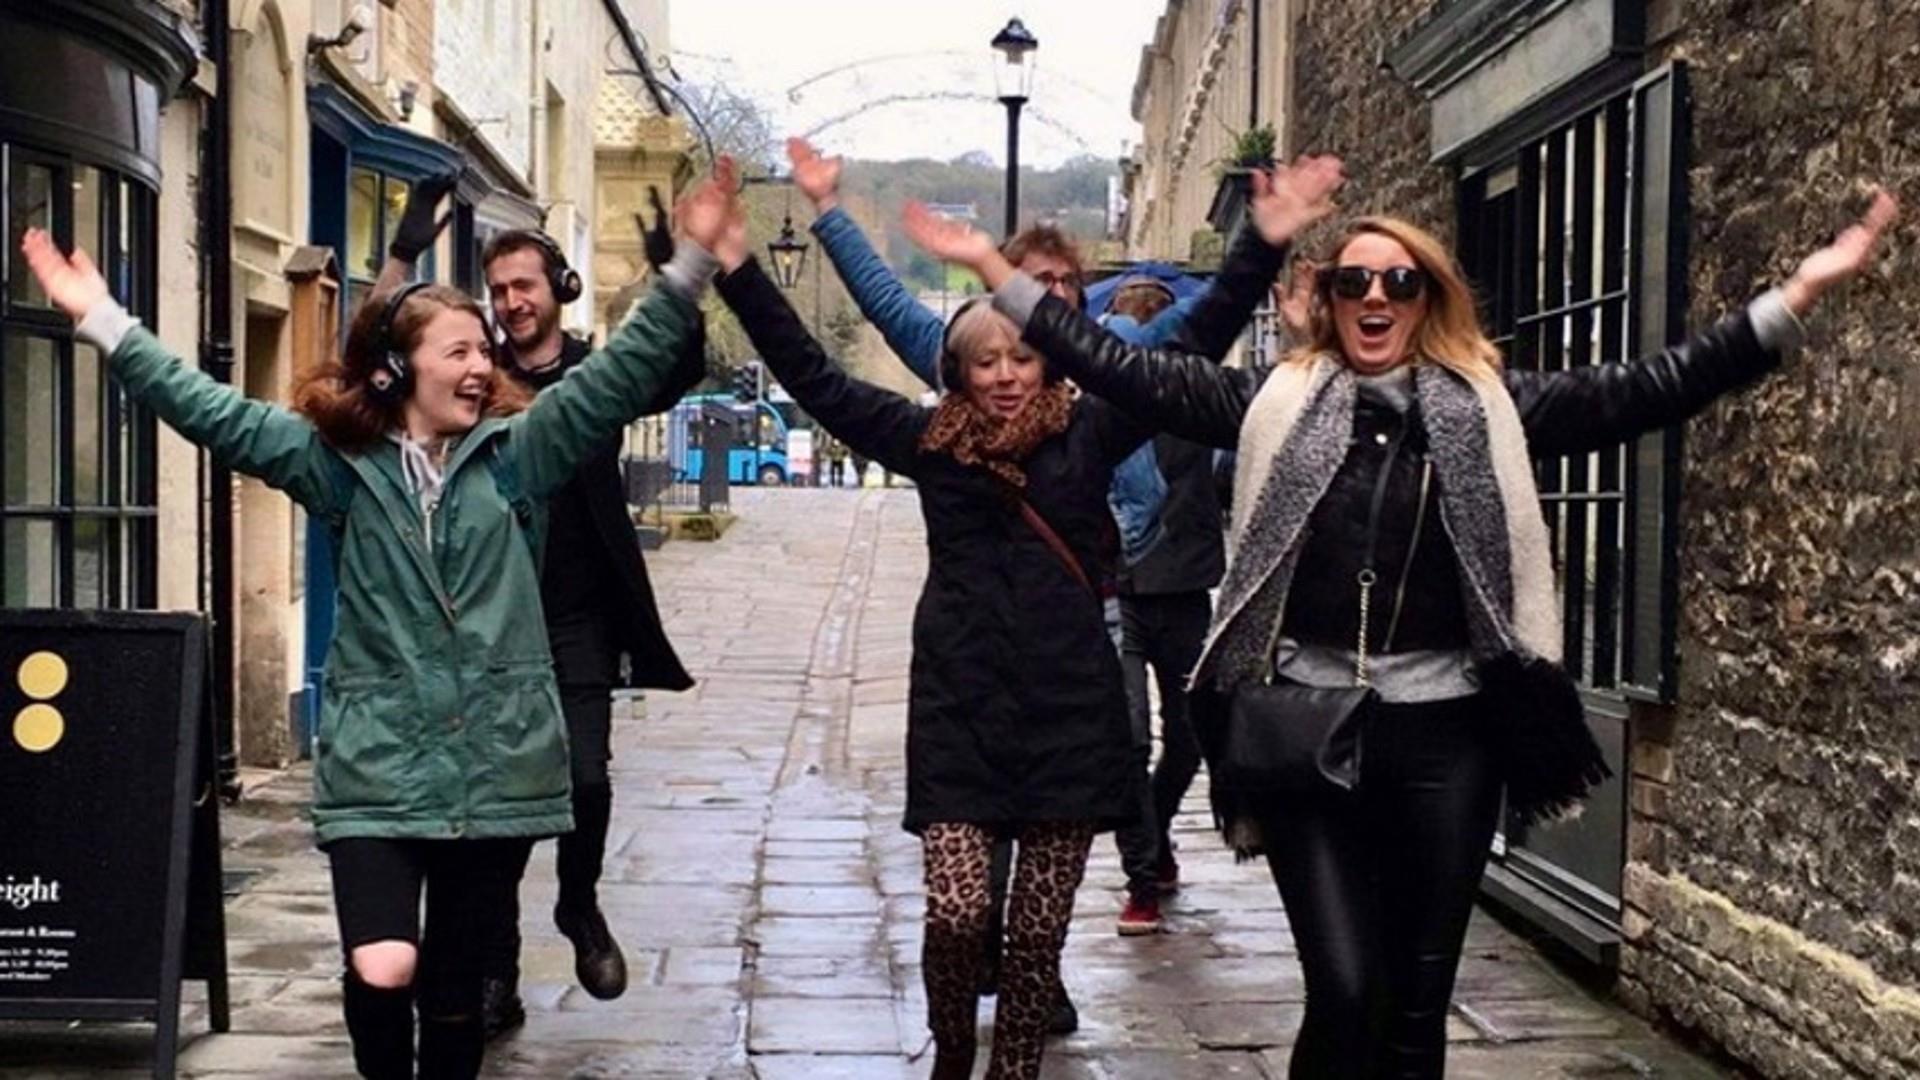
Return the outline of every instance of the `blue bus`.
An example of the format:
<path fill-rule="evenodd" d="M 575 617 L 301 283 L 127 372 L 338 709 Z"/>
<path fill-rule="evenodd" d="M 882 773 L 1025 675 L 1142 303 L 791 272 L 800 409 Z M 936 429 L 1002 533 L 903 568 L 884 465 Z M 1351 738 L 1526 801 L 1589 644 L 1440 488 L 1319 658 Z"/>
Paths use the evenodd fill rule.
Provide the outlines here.
<path fill-rule="evenodd" d="M 786 450 L 788 425 L 778 410 L 764 400 L 741 401 L 729 392 L 688 396 L 672 410 L 669 419 L 669 455 L 678 480 L 698 483 L 704 468 L 704 452 L 699 442 L 699 419 L 704 407 L 712 404 L 729 409 L 735 416 L 734 440 L 728 454 L 727 473 L 729 484 L 775 486 L 785 485 L 790 474 Z"/>

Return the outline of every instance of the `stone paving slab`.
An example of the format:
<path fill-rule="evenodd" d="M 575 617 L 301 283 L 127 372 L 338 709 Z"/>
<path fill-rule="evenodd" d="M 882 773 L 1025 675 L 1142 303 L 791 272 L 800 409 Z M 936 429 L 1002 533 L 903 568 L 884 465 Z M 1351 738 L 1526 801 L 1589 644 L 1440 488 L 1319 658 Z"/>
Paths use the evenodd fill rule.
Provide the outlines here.
<path fill-rule="evenodd" d="M 632 986 L 621 1000 L 599 1003 L 573 984 L 571 948 L 552 930 L 552 844 L 537 849 L 523 894 L 525 1028 L 492 1047 L 488 1077 L 655 1078 L 662 1080 L 924 1080 L 931 1064 L 919 963 L 924 892 L 917 839 L 900 830 L 911 614 L 925 568 L 924 535 L 911 491 L 735 491 L 741 521 L 718 544 L 674 543 L 649 557 L 669 632 L 701 684 L 691 692 L 622 699 L 616 706 L 615 809 L 602 901 L 629 957 Z M 1113 932 L 1124 884 L 1111 838 L 1097 840 L 1067 948 L 1063 975 L 1082 1011 L 1081 1031 L 1050 1044 L 1046 1080 L 1282 1079 L 1305 993 L 1286 917 L 1263 864 L 1237 864 L 1215 840 L 1199 786 L 1174 824 L 1185 886 L 1167 904 L 1168 934 L 1122 939 Z M 228 909 L 235 1009 L 232 1034 L 205 1035 L 203 991 L 189 985 L 182 1069 L 189 1078 L 351 1077 L 338 1003 L 338 951 L 328 876 L 304 816 L 310 775 L 298 768 L 257 786 L 224 817 L 228 868 L 250 874 Z M 1476 913 L 1449 1023 L 1450 1077 L 1467 1080 L 1634 1077 L 1702 1079 L 1723 1075 L 1559 971 L 1496 921 Z M 144 1076 L 148 1028 L 0 1025 L 0 1077 L 46 1079 Z M 981 1005 L 983 1044 L 991 1040 L 993 1000 Z"/>

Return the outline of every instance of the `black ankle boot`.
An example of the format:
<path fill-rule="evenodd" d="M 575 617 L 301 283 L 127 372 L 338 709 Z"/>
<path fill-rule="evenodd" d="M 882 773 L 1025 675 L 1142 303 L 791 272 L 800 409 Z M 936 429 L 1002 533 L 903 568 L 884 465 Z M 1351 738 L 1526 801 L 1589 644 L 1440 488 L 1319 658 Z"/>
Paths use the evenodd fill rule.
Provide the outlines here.
<path fill-rule="evenodd" d="M 517 980 L 513 979 L 488 977 L 483 983 L 482 1004 L 483 1035 L 486 1041 L 492 1041 L 524 1024 L 526 1019 L 524 1004 L 517 991 Z"/>
<path fill-rule="evenodd" d="M 389 989 L 369 986 L 350 971 L 343 977 L 343 1014 L 351 1040 L 356 1069 L 367 1080 L 413 1080 L 414 1058 L 414 1009 L 412 987 Z"/>
<path fill-rule="evenodd" d="M 1063 984 L 1059 988 L 1055 1002 L 1049 1014 L 1047 1032 L 1048 1036 L 1064 1036 L 1074 1034 L 1079 1028 L 1079 1014 Z"/>
<path fill-rule="evenodd" d="M 576 957 L 576 975 L 581 986 L 592 996 L 601 1000 L 611 1000 L 620 997 L 627 987 L 628 974 L 624 956 L 612 937 L 603 914 L 597 906 L 582 909 L 562 904 L 554 909 L 555 926 L 573 945 Z"/>
<path fill-rule="evenodd" d="M 473 1080 L 478 1076 L 484 1053 L 485 1041 L 481 1018 L 477 1015 L 452 1018 L 422 1016 L 420 1021 L 419 1080 Z"/>

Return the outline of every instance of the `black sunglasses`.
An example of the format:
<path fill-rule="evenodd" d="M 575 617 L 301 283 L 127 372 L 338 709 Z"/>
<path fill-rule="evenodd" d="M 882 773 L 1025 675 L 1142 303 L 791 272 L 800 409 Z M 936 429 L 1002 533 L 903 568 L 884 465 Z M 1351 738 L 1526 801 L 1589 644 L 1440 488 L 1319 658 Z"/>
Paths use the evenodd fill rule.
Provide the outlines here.
<path fill-rule="evenodd" d="M 1380 272 L 1367 267 L 1350 265 L 1333 268 L 1323 276 L 1332 295 L 1349 300 L 1360 300 L 1367 296 L 1377 275 L 1382 281 L 1384 294 L 1389 301 L 1404 302 L 1416 299 L 1422 294 L 1426 283 L 1426 275 L 1421 269 L 1410 267 L 1394 267 Z"/>

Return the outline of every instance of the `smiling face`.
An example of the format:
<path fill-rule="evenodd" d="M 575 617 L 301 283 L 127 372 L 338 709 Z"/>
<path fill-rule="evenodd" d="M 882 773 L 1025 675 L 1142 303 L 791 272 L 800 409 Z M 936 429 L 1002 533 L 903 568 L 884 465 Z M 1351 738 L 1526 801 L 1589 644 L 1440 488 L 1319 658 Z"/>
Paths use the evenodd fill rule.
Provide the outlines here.
<path fill-rule="evenodd" d="M 500 253 L 488 264 L 485 270 L 494 318 L 512 344 L 516 358 L 551 359 L 540 356 L 551 339 L 556 351 L 561 309 L 552 291 L 544 253 L 530 246 Z"/>
<path fill-rule="evenodd" d="M 1338 273 L 1340 268 L 1357 267 L 1374 272 L 1363 297 L 1351 299 L 1331 289 L 1327 299 L 1344 358 L 1360 374 L 1380 374 L 1411 360 L 1422 323 L 1428 312 L 1429 297 L 1425 288 L 1409 300 L 1391 300 L 1386 293 L 1385 272 L 1396 269 L 1420 270 L 1420 265 L 1401 242 L 1380 233 L 1361 233 L 1346 244 L 1332 266 L 1325 268 L 1322 273 Z"/>
<path fill-rule="evenodd" d="M 485 327 L 479 318 L 469 311 L 442 307 L 427 319 L 409 356 L 413 377 L 412 390 L 403 407 L 407 434 L 420 441 L 460 434 L 472 429 L 480 420 L 493 370 Z"/>
<path fill-rule="evenodd" d="M 964 391 L 977 408 L 996 418 L 1005 419 L 1017 415 L 1040 390 L 1044 380 L 1044 365 L 1037 353 L 1015 341 L 1010 336 L 960 358 L 965 387 Z"/>
<path fill-rule="evenodd" d="M 1076 308 L 1080 308 L 1082 304 L 1079 273 L 1073 265 L 1059 256 L 1038 251 L 1027 253 L 1017 268 L 1047 287 L 1048 292 Z"/>
<path fill-rule="evenodd" d="M 1039 354 L 1021 342 L 1015 325 L 985 302 L 973 301 L 964 306 L 949 330 L 947 359 L 943 361 L 943 375 L 951 389 L 964 395 L 977 409 L 990 416 L 1003 419 L 1017 415 L 1045 384 L 1045 366 Z"/>

